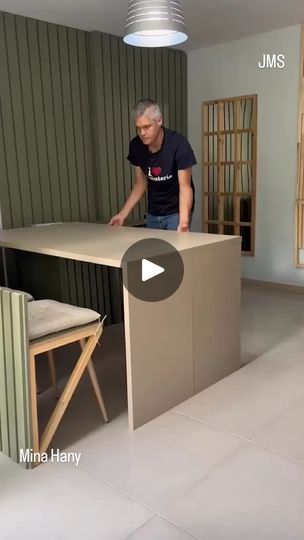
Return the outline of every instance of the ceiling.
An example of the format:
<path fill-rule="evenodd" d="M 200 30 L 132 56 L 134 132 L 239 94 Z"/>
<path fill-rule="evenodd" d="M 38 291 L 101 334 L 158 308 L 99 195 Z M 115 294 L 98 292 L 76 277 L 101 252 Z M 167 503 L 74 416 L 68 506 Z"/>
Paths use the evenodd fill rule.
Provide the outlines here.
<path fill-rule="evenodd" d="M 182 0 L 189 37 L 188 41 L 178 47 L 179 49 L 190 50 L 219 43 L 230 41 L 297 24 L 304 21 L 304 0 Z M 123 36 L 125 18 L 128 4 L 128 0 L 0 0 L 0 10 L 90 31 L 95 30 L 119 36 Z"/>

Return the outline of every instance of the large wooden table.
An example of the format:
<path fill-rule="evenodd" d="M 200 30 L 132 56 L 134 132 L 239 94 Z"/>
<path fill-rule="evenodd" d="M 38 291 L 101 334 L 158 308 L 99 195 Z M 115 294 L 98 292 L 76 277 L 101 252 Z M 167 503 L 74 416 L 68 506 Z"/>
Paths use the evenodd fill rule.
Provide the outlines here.
<path fill-rule="evenodd" d="M 239 368 L 240 364 L 240 278 L 241 242 L 239 237 L 194 233 L 179 233 L 172 231 L 157 231 L 143 228 L 119 227 L 88 223 L 63 223 L 0 231 L 0 246 L 113 267 L 120 267 L 123 255 L 132 244 L 146 238 L 158 238 L 168 241 L 180 252 L 184 263 L 184 276 L 181 286 L 171 297 L 160 302 L 145 302 L 133 297 L 124 286 L 124 308 L 129 426 L 131 430 L 156 417 Z"/>

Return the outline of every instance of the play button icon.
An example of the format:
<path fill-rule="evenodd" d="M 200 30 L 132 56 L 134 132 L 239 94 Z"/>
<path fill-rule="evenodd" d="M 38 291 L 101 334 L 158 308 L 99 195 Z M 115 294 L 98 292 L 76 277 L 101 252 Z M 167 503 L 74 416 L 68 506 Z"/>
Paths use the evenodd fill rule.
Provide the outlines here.
<path fill-rule="evenodd" d="M 153 302 L 161 301 L 170 297 L 178 288 L 183 280 L 184 270 L 183 260 L 179 252 L 169 243 L 163 240 L 155 238 L 147 238 L 133 244 L 126 252 L 123 257 L 121 264 L 123 271 L 123 279 L 124 285 L 131 294 L 137 298 L 144 301 Z"/>
<path fill-rule="evenodd" d="M 153 263 L 146 259 L 142 259 L 142 281 L 146 281 L 164 272 L 166 270 L 158 265 L 157 265 Z"/>

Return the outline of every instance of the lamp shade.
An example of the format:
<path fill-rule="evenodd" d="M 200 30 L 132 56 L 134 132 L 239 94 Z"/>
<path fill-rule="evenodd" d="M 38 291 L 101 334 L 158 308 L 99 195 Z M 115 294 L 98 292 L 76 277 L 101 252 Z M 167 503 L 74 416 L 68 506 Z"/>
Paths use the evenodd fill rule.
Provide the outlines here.
<path fill-rule="evenodd" d="M 179 0 L 129 0 L 127 19 L 124 38 L 124 42 L 130 45 L 144 47 L 164 47 L 178 44 L 186 41 L 188 37 L 186 31 L 182 7 Z"/>

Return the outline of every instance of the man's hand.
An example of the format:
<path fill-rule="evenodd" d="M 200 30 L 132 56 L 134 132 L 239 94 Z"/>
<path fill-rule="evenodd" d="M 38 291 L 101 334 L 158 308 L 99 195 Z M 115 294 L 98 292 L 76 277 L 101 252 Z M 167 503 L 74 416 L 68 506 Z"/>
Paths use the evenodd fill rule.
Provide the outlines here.
<path fill-rule="evenodd" d="M 112 217 L 108 225 L 113 226 L 122 226 L 126 218 L 126 216 L 121 212 L 119 212 L 119 213 Z"/>
<path fill-rule="evenodd" d="M 180 222 L 177 230 L 179 232 L 188 232 L 189 230 L 189 222 Z"/>
<path fill-rule="evenodd" d="M 135 171 L 136 181 L 131 193 L 126 202 L 118 214 L 114 215 L 109 222 L 108 225 L 113 226 L 122 226 L 125 220 L 131 212 L 135 206 L 140 200 L 146 191 L 147 187 L 147 178 L 141 168 L 136 166 Z"/>

